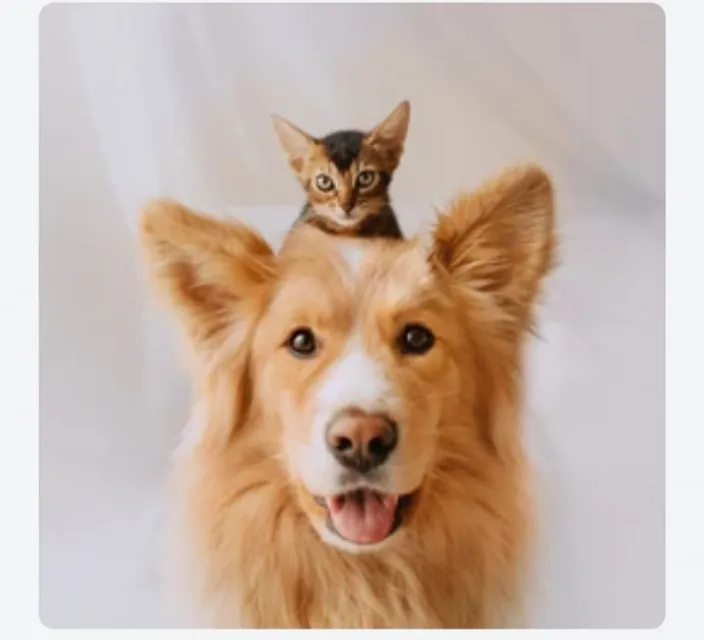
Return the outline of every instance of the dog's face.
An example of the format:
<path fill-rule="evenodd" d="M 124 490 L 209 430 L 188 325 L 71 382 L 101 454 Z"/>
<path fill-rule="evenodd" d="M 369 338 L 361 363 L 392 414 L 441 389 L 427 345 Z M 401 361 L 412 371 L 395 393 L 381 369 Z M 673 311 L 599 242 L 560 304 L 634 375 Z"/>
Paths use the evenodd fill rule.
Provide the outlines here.
<path fill-rule="evenodd" d="M 458 392 L 459 376 L 454 351 L 461 339 L 461 324 L 456 320 L 452 301 L 441 280 L 433 272 L 426 253 L 417 244 L 332 238 L 313 228 L 302 230 L 280 258 L 280 273 L 271 298 L 257 328 L 252 349 L 259 405 L 266 408 L 268 421 L 279 422 L 288 469 L 306 511 L 324 539 L 347 548 L 362 546 L 369 548 L 382 543 L 401 526 L 433 460 L 444 397 Z"/>
<path fill-rule="evenodd" d="M 458 435 L 458 415 L 475 413 L 476 378 L 482 374 L 477 354 L 493 350 L 496 357 L 519 345 L 540 280 L 549 265 L 552 246 L 552 199 L 549 181 L 541 171 L 532 168 L 508 173 L 474 194 L 457 199 L 441 217 L 429 247 L 418 242 L 336 238 L 308 226 L 297 230 L 277 257 L 260 237 L 241 225 L 210 220 L 172 203 L 155 203 L 144 216 L 142 232 L 150 264 L 185 321 L 192 342 L 206 369 L 218 371 L 217 362 L 240 369 L 238 388 L 231 391 L 229 429 L 260 429 L 274 438 L 297 504 L 325 542 L 350 551 L 370 550 L 395 539 L 396 533 L 413 524 L 414 513 L 426 494 L 443 449 L 459 437 L 482 447 L 479 428 Z"/>

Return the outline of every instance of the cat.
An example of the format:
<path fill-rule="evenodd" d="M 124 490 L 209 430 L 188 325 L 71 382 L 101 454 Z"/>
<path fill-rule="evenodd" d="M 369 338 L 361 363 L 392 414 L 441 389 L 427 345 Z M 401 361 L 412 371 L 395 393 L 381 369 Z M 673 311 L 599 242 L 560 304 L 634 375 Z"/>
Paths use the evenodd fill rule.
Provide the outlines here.
<path fill-rule="evenodd" d="M 331 234 L 364 237 L 404 238 L 390 201 L 389 186 L 402 156 L 410 118 L 410 103 L 404 100 L 380 123 L 370 131 L 351 130 L 339 130 L 320 138 L 314 137 L 276 114 L 271 116 L 274 129 L 291 168 L 308 196 L 295 224 L 311 224 Z"/>

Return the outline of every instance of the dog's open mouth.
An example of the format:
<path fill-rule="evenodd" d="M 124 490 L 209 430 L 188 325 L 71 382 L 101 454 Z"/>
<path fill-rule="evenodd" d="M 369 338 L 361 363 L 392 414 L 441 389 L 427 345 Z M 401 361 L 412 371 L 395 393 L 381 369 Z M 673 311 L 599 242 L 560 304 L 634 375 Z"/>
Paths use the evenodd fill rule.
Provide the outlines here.
<path fill-rule="evenodd" d="M 360 545 L 380 543 L 395 532 L 402 523 L 405 511 L 412 501 L 413 493 L 401 496 L 386 494 L 365 488 L 327 498 L 316 498 L 317 502 L 327 509 L 327 527 L 347 541 Z"/>

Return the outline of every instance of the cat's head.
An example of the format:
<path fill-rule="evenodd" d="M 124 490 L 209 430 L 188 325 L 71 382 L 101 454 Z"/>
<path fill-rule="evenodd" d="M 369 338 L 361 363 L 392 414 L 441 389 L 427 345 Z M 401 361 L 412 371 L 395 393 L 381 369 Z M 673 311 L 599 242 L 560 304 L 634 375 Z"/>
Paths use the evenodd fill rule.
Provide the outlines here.
<path fill-rule="evenodd" d="M 288 159 L 289 165 L 307 193 L 309 204 L 315 214 L 333 222 L 337 226 L 345 228 L 354 227 L 370 215 L 378 212 L 388 201 L 388 187 L 402 156 L 410 118 L 410 104 L 404 100 L 386 118 L 369 132 L 354 130 L 337 131 L 321 138 L 313 137 L 288 121 L 276 115 L 272 116 L 273 126 Z"/>

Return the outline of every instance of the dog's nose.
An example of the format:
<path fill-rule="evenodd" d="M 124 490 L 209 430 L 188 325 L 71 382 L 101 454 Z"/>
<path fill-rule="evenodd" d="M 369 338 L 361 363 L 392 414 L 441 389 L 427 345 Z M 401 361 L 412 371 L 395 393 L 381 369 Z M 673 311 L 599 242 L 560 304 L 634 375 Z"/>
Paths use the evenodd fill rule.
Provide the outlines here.
<path fill-rule="evenodd" d="M 338 417 L 328 428 L 326 434 L 326 440 L 328 448 L 337 461 L 345 467 L 364 473 L 381 465 L 385 461 L 396 446 L 398 440 L 396 424 L 386 416 L 377 414 L 369 414 L 358 411 L 349 411 Z"/>

